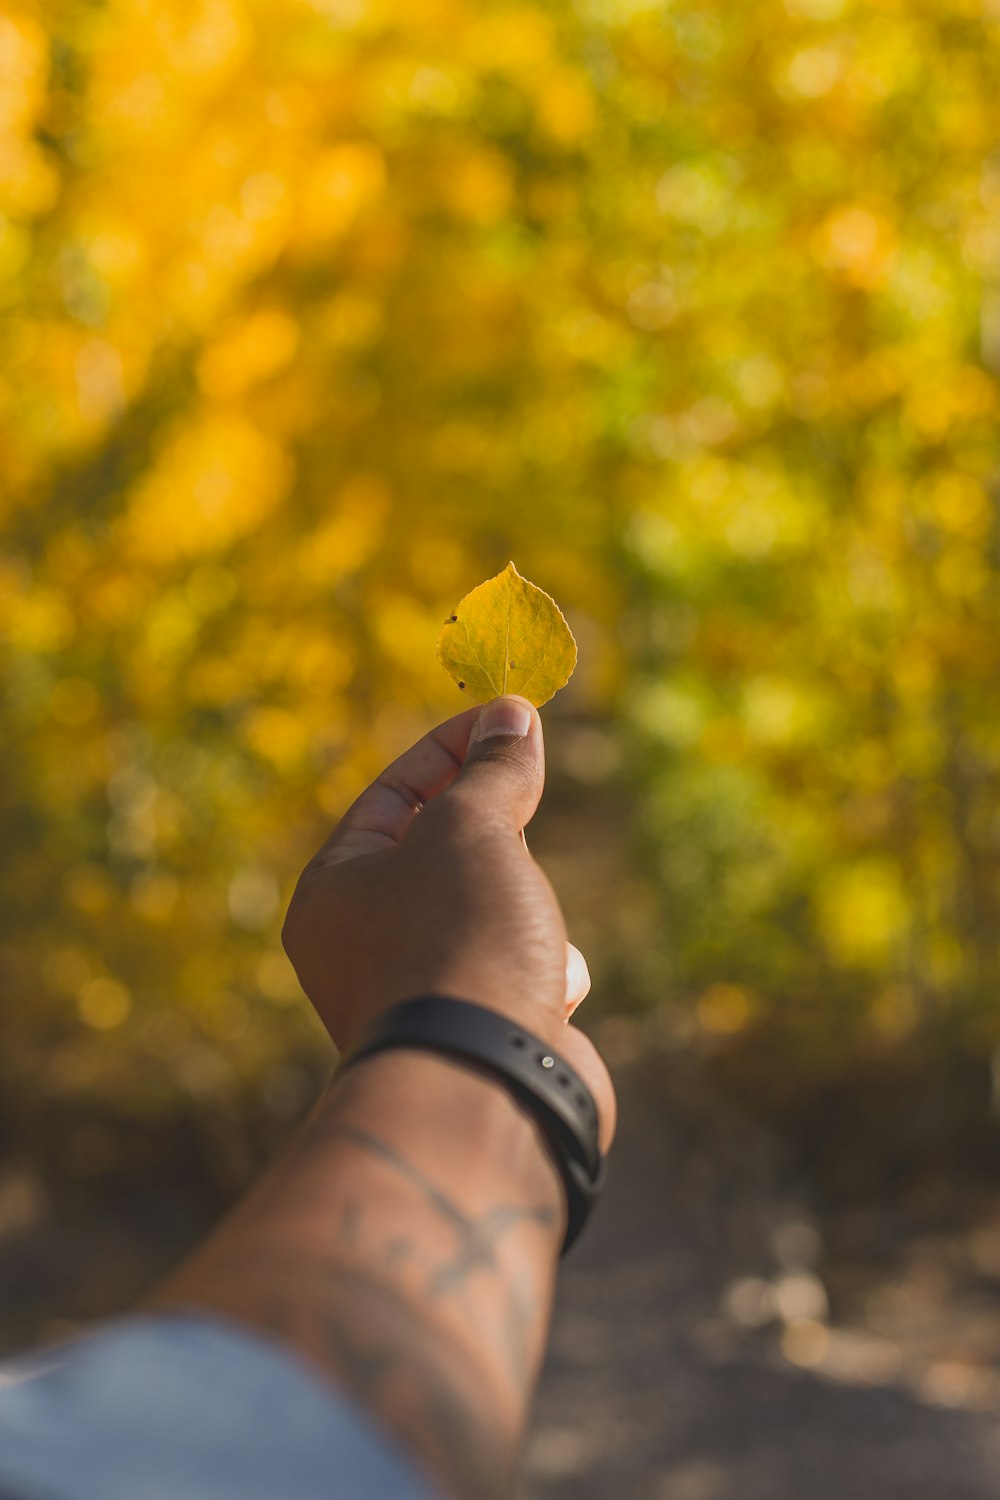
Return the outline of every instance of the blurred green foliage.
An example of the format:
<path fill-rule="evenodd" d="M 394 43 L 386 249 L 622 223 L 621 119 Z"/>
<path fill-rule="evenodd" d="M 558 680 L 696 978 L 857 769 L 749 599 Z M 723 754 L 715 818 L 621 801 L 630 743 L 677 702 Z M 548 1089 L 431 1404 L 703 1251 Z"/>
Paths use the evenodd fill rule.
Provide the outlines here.
<path fill-rule="evenodd" d="M 14 0 L 0 19 L 0 717 L 2 1068 L 62 1093 L 109 1091 L 140 1108 L 261 1078 L 278 1102 L 296 1090 L 283 1058 L 317 1039 L 276 941 L 281 909 L 305 849 L 387 759 L 460 704 L 433 656 L 440 620 L 458 597 L 511 559 L 563 605 L 581 643 L 581 667 L 553 712 L 553 738 L 610 724 L 634 812 L 634 857 L 603 917 L 605 999 L 688 1005 L 704 1032 L 725 1036 L 775 1016 L 815 1050 L 858 1033 L 889 1042 L 936 1017 L 957 1016 L 977 1047 L 995 1044 L 1000 918 L 997 458 L 1000 352 L 1000 175 L 995 106 L 1000 30 L 988 0 L 799 0 L 746 7 L 703 0 L 418 0 Z M 578 740 L 581 820 L 616 755 L 588 768 L 587 737 Z"/>

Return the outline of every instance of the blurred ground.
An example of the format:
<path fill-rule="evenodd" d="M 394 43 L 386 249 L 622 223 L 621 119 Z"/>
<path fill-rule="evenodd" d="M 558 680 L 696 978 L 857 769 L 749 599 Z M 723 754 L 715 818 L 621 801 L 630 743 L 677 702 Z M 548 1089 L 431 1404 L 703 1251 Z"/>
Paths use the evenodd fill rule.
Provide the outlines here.
<path fill-rule="evenodd" d="M 818 1093 L 764 1125 L 766 1099 L 752 1116 L 734 1105 L 735 1085 L 720 1089 L 721 1063 L 671 1044 L 657 1023 L 604 1023 L 621 1099 L 621 1131 L 605 1198 L 591 1230 L 567 1262 L 520 1500 L 904 1500 L 986 1500 L 1000 1493 L 1000 1156 L 983 1079 L 962 1075 L 934 1097 L 893 1058 L 889 1078 L 855 1072 L 841 1099 Z M 246 1115 L 219 1122 L 212 1114 L 156 1128 L 123 1117 L 84 1121 L 53 1113 L 27 1161 L 18 1157 L 16 1120 L 0 1104 L 0 1340 L 6 1350 L 126 1307 L 198 1237 L 274 1148 L 283 1130 L 260 1120 L 248 1100 Z M 920 1118 L 934 1136 L 929 1150 L 913 1122 Z"/>
<path fill-rule="evenodd" d="M 864 1173 L 853 1177 L 835 1152 L 816 1152 L 828 1100 L 800 1118 L 798 1136 L 783 1137 L 740 1113 L 717 1092 L 706 1064 L 685 1054 L 657 1051 L 647 1031 L 631 1037 L 632 1059 L 617 1066 L 622 1121 L 613 1170 L 597 1220 L 566 1266 L 526 1469 L 522 1500 L 856 1500 L 986 1500 L 1000 1492 L 1000 1302 L 1000 1174 L 991 1188 L 979 1174 L 997 1143 L 984 1141 L 978 1153 L 961 1148 L 945 1186 L 925 1159 L 904 1164 L 891 1147 L 892 1125 L 869 1135 Z M 880 1172 L 891 1156 L 895 1191 Z M 848 1113 L 840 1137 L 854 1151 Z M 854 1111 L 864 1117 L 867 1104 L 859 1088 Z"/>

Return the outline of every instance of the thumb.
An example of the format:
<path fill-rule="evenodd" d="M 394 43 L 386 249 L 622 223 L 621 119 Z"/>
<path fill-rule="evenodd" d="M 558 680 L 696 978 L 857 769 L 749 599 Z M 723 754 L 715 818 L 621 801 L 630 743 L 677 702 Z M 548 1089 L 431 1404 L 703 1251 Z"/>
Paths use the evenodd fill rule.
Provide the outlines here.
<path fill-rule="evenodd" d="M 482 815 L 490 815 L 516 832 L 525 826 L 537 808 L 544 785 L 544 747 L 541 721 L 537 711 L 527 699 L 513 694 L 492 699 L 483 707 L 473 727 L 463 768 L 452 784 L 458 795 L 472 799 Z"/>

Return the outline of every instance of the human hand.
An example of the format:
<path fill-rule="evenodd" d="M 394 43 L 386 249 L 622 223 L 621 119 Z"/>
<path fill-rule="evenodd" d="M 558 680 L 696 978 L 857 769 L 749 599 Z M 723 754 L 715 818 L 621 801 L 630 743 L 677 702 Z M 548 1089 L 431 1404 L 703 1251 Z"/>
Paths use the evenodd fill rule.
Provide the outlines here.
<path fill-rule="evenodd" d="M 559 1052 L 581 1073 L 597 1100 L 605 1151 L 614 1130 L 615 1104 L 612 1082 L 591 1041 L 567 1020 L 591 985 L 584 959 L 568 942 L 561 908 L 548 880 L 527 849 L 522 832 L 537 808 L 545 780 L 541 718 L 527 700 L 512 695 L 447 719 L 389 766 L 354 803 L 301 875 L 284 924 L 283 943 L 303 986 L 339 1049 L 349 1050 L 379 1013 L 419 993 L 439 993 L 485 1005 L 523 1024 Z"/>

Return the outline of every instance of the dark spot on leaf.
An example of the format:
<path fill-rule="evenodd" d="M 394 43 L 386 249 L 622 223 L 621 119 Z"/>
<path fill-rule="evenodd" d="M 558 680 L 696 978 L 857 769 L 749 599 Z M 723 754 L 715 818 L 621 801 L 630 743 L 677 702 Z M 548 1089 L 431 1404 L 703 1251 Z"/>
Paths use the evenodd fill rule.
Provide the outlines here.
<path fill-rule="evenodd" d="M 449 622 L 452 623 L 457 622 L 458 616 L 453 614 L 449 619 Z"/>
<path fill-rule="evenodd" d="M 510 660 L 509 667 L 512 670 L 514 670 L 516 666 L 515 662 L 511 661 Z"/>
<path fill-rule="evenodd" d="M 464 682 L 460 682 L 459 681 L 458 686 L 460 690 L 464 690 L 466 685 Z"/>

